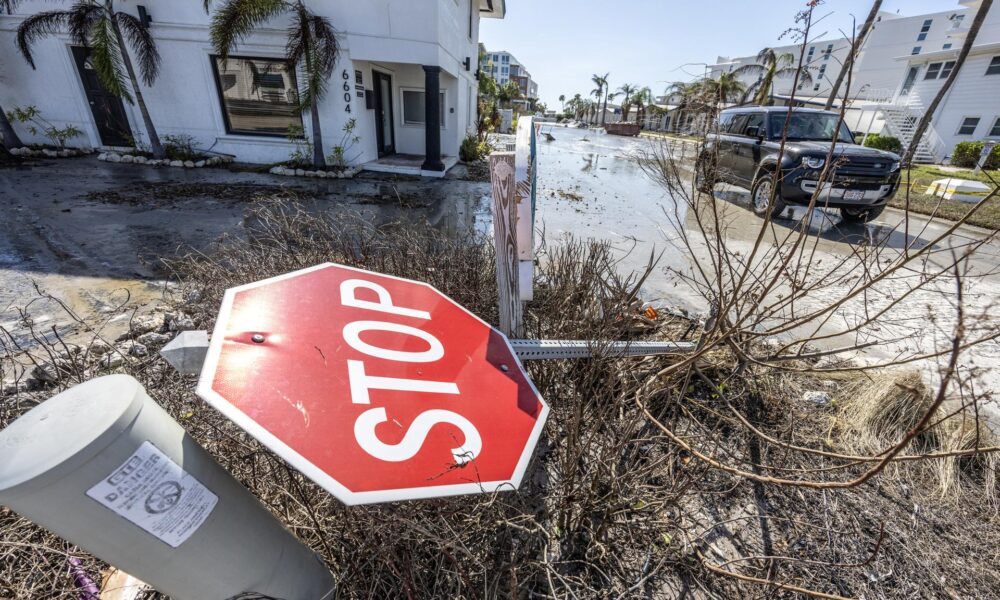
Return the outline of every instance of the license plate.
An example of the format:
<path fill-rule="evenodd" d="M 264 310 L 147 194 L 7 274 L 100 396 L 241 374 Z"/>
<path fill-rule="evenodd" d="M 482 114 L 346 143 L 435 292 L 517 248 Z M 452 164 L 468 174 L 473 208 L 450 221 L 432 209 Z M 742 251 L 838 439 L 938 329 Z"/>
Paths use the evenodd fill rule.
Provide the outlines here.
<path fill-rule="evenodd" d="M 846 190 L 844 196 L 845 200 L 860 200 L 864 198 L 864 190 Z"/>

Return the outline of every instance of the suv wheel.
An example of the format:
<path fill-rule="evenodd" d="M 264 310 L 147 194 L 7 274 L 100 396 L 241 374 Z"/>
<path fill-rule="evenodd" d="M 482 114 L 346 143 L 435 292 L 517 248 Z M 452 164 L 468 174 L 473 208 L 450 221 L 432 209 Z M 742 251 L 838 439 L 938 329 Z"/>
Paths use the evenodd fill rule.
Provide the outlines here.
<path fill-rule="evenodd" d="M 717 180 L 714 167 L 711 163 L 711 157 L 701 156 L 696 164 L 695 186 L 699 192 L 707 194 L 712 194 Z"/>
<path fill-rule="evenodd" d="M 779 217 L 786 209 L 787 205 L 780 196 L 780 192 L 775 192 L 773 196 L 773 204 L 771 199 L 773 187 L 773 172 L 766 170 L 761 170 L 751 188 L 751 208 L 756 215 L 763 218 L 768 214 L 769 204 L 771 218 Z"/>
<path fill-rule="evenodd" d="M 886 204 L 875 206 L 851 208 L 844 207 L 839 210 L 844 221 L 855 223 L 867 223 L 877 218 L 884 210 Z"/>

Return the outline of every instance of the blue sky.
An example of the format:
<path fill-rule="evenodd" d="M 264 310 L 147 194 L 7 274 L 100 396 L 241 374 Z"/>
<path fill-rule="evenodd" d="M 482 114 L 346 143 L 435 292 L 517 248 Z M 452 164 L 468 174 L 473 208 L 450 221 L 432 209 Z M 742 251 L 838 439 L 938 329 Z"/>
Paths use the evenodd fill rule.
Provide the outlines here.
<path fill-rule="evenodd" d="M 614 2 L 591 0 L 506 0 L 508 12 L 505 20 L 483 19 L 480 38 L 489 50 L 508 50 L 524 63 L 538 84 L 541 98 L 551 108 L 559 109 L 558 95 L 587 94 L 593 87 L 589 78 L 595 73 L 609 72 L 612 90 L 624 83 L 650 86 L 654 93 L 661 93 L 669 81 L 688 80 L 704 73 L 704 66 L 682 64 L 714 62 L 717 56 L 742 56 L 755 54 L 761 47 L 791 43 L 778 39 L 782 32 L 794 25 L 794 15 L 805 7 L 806 0 L 621 0 Z M 872 0 L 827 0 L 815 13 L 825 17 L 814 33 L 827 33 L 824 37 L 834 37 L 851 28 L 854 14 L 860 26 L 870 9 Z M 956 0 L 884 0 L 882 10 L 908 15 L 942 11 L 960 7 Z"/>

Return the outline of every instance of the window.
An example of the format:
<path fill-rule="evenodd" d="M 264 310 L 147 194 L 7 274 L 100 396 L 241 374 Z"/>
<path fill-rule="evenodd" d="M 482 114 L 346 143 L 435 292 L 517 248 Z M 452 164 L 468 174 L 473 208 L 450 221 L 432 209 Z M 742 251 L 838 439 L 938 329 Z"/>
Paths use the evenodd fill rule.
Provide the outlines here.
<path fill-rule="evenodd" d="M 510 61 L 510 55 L 503 55 L 502 58 L 501 62 L 505 64 L 508 64 Z"/>
<path fill-rule="evenodd" d="M 911 55 L 916 55 L 920 53 L 922 48 L 921 46 L 915 46 L 911 52 Z"/>
<path fill-rule="evenodd" d="M 227 62 L 213 56 L 212 62 L 227 132 L 231 134 L 260 135 L 286 137 L 290 127 L 302 128 L 302 121 L 299 109 L 297 88 L 294 71 L 281 59 L 238 57 L 231 56 Z"/>
<path fill-rule="evenodd" d="M 947 43 L 942 46 L 943 51 L 944 50 L 951 49 L 953 45 L 952 43 Z"/>
<path fill-rule="evenodd" d="M 949 77 L 955 66 L 955 61 L 946 61 L 941 71 L 940 78 L 945 79 Z"/>
<path fill-rule="evenodd" d="M 764 129 L 764 113 L 751 113 L 748 117 L 741 133 L 743 136 L 753 137 L 757 135 L 762 135 L 766 133 Z M 750 131 L 752 128 L 756 128 L 756 132 Z"/>
<path fill-rule="evenodd" d="M 425 108 L 425 94 L 424 90 L 413 90 L 403 89 L 402 94 L 403 120 L 404 125 L 424 125 L 426 121 Z M 440 119 L 441 127 L 444 128 L 445 120 L 445 92 L 440 92 Z"/>
<path fill-rule="evenodd" d="M 980 121 L 979 117 L 965 117 L 956 135 L 967 135 L 969 136 L 974 135 L 976 129 Z"/>
<path fill-rule="evenodd" d="M 814 91 L 818 91 L 820 88 L 820 84 L 818 83 L 814 85 L 813 90 Z"/>
<path fill-rule="evenodd" d="M 914 66 L 909 69 L 903 83 L 900 93 L 903 95 L 907 95 L 910 91 L 915 81 L 919 71 L 919 67 Z"/>
<path fill-rule="evenodd" d="M 833 44 L 829 44 L 826 49 L 824 53 L 824 60 L 829 60 L 833 50 Z"/>
<path fill-rule="evenodd" d="M 992 127 L 987 137 L 1000 137 L 1000 116 L 994 122 Z"/>
<path fill-rule="evenodd" d="M 817 79 L 818 80 L 819 80 L 823 79 L 827 65 L 825 64 L 820 67 L 820 68 L 818 72 Z"/>
<path fill-rule="evenodd" d="M 923 33 L 923 32 L 918 35 L 917 41 L 925 41 L 927 38 L 927 33 Z"/>
<path fill-rule="evenodd" d="M 995 56 L 997 57 L 993 57 L 990 63 L 986 72 L 986 75 L 1000 75 L 1000 56 Z"/>
<path fill-rule="evenodd" d="M 925 80 L 932 80 L 937 78 L 941 70 L 943 63 L 931 63 L 928 67 L 928 69 L 925 75 Z"/>

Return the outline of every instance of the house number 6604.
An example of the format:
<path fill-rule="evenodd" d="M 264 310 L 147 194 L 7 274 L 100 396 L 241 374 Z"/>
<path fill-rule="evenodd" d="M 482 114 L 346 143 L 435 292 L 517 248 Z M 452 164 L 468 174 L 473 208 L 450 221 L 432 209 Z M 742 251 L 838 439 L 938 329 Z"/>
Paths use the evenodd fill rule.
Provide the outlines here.
<path fill-rule="evenodd" d="M 345 108 L 345 112 L 351 113 L 351 103 L 352 99 L 351 88 L 349 83 L 350 75 L 346 69 L 342 71 L 342 78 L 344 81 L 343 85 L 344 95 L 344 100 L 346 104 Z"/>

